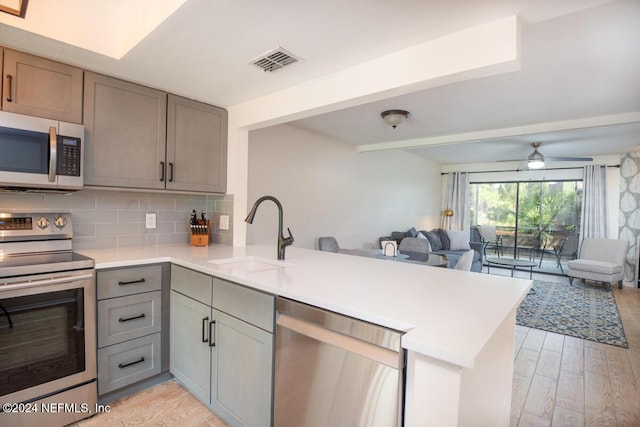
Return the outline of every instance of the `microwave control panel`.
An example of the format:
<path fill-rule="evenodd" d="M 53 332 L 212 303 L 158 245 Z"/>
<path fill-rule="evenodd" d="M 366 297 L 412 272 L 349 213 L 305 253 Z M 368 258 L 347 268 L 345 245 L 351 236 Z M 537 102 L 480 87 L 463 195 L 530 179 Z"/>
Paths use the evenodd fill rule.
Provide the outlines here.
<path fill-rule="evenodd" d="M 72 176 L 80 176 L 81 160 L 81 142 L 80 138 L 64 136 L 58 136 L 57 147 L 57 175 Z"/>

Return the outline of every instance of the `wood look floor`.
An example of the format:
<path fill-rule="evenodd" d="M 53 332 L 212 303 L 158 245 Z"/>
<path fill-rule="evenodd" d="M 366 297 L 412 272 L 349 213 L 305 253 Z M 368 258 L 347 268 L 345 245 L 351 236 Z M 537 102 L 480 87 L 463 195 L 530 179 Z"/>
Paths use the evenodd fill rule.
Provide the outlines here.
<path fill-rule="evenodd" d="M 628 349 L 575 338 L 516 325 L 515 359 L 511 415 L 511 426 L 626 426 L 633 427 L 640 426 L 640 289 L 624 287 L 620 290 L 615 287 L 614 292 L 629 347 Z M 568 285 L 568 278 L 545 275 L 534 276 L 534 279 L 553 281 Z M 520 273 L 520 277 L 525 277 L 524 273 Z"/>
<path fill-rule="evenodd" d="M 511 413 L 511 426 L 523 427 L 528 426 L 623 426 L 640 427 L 640 289 L 626 288 L 614 290 L 629 349 L 579 339 L 529 328 L 517 326 L 514 356 L 515 361 Z M 81 427 L 104 426 L 224 426 L 227 425 L 175 381 L 170 381 L 112 403 L 110 413 L 97 415 L 76 425 Z M 568 285 L 568 279 L 564 277 L 534 274 L 534 279 L 554 281 Z M 516 277 L 528 277 L 528 273 L 516 272 Z M 508 274 L 492 268 L 492 274 Z"/>
<path fill-rule="evenodd" d="M 174 379 L 119 400 L 110 405 L 110 412 L 96 415 L 71 426 L 78 427 L 88 427 L 119 426 L 123 427 L 142 426 L 189 427 L 226 427 L 227 425 L 204 405 L 179 384 Z"/>

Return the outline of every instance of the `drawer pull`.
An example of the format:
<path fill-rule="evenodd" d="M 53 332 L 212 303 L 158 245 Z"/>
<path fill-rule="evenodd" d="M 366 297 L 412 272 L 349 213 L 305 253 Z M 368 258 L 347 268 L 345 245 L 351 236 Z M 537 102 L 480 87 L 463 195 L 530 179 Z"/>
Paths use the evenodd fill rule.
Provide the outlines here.
<path fill-rule="evenodd" d="M 118 321 L 121 322 L 126 322 L 138 319 L 145 318 L 145 314 L 143 313 L 137 316 L 126 318 L 119 318 Z"/>
<path fill-rule="evenodd" d="M 203 343 L 208 342 L 208 339 L 206 335 L 206 328 L 209 318 L 210 317 L 206 317 L 202 319 L 202 341 Z"/>
<path fill-rule="evenodd" d="M 144 357 L 140 357 L 140 359 L 129 363 L 125 363 L 125 364 L 121 363 L 117 366 L 120 368 L 125 368 L 136 364 L 141 363 L 145 361 L 145 359 Z"/>
<path fill-rule="evenodd" d="M 216 321 L 214 320 L 210 322 L 209 323 L 209 346 L 211 347 L 215 347 L 215 339 L 214 335 L 215 331 L 215 327 Z M 213 325 L 213 330 L 212 328 Z"/>
<path fill-rule="evenodd" d="M 143 277 L 142 279 L 130 281 L 119 281 L 118 283 L 120 286 L 134 284 L 145 283 L 145 279 Z"/>

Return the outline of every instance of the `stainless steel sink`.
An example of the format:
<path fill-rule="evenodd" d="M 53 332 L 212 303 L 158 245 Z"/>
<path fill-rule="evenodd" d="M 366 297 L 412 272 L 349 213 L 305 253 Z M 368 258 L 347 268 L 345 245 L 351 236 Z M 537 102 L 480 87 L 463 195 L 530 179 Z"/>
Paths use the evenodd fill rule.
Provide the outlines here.
<path fill-rule="evenodd" d="M 208 262 L 221 267 L 226 267 L 230 270 L 249 272 L 258 272 L 279 269 L 293 266 L 293 264 L 287 262 L 252 256 L 245 257 L 231 258 L 212 260 Z"/>

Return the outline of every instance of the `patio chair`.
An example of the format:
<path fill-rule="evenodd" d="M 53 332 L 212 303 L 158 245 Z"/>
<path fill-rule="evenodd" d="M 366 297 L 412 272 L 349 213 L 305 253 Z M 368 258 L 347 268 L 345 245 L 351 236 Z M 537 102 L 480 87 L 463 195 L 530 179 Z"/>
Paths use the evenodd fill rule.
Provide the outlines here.
<path fill-rule="evenodd" d="M 609 239 L 585 238 L 581 244 L 578 259 L 569 261 L 567 274 L 572 285 L 573 278 L 608 283 L 610 287 L 613 283 L 618 282 L 619 288 L 622 288 L 622 283 L 624 276 L 624 264 L 629 242 L 625 240 Z"/>
<path fill-rule="evenodd" d="M 571 232 L 557 232 L 546 237 L 543 242 L 540 251 L 540 259 L 538 265 L 539 269 L 542 265 L 543 259 L 545 254 L 553 255 L 556 259 L 556 267 L 559 267 L 562 273 L 564 273 L 563 267 L 561 263 L 561 255 L 566 244 L 569 243 L 570 237 L 575 234 Z"/>
<path fill-rule="evenodd" d="M 483 246 L 483 254 L 486 259 L 486 249 L 494 249 L 498 256 L 503 256 L 503 245 L 502 236 L 498 236 L 496 230 L 496 226 L 486 225 L 478 225 L 478 230 L 480 234 L 482 240 Z"/>

